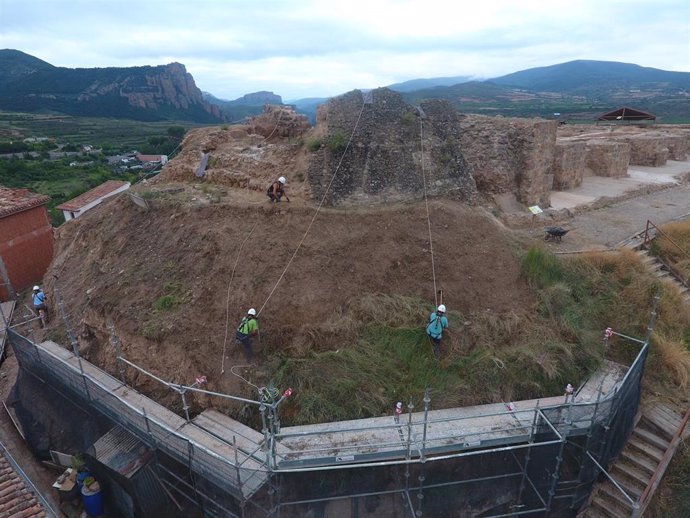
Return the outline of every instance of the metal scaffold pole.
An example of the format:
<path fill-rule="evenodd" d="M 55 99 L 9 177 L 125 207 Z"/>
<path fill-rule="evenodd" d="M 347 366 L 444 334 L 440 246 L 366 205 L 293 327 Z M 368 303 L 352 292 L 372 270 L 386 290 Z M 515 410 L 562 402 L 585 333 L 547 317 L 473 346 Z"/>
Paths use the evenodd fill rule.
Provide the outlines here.
<path fill-rule="evenodd" d="M 555 495 L 555 489 L 560 477 L 560 470 L 563 459 L 565 447 L 570 430 L 570 427 L 572 423 L 572 409 L 574 402 L 572 398 L 571 398 L 568 404 L 567 413 L 561 438 L 560 445 L 554 469 L 551 475 L 551 483 L 548 494 L 548 499 L 546 503 L 546 509 L 547 513 L 550 512 L 553 499 Z"/>
<path fill-rule="evenodd" d="M 85 392 L 89 401 L 92 400 L 84 372 L 78 341 L 69 321 L 67 313 L 64 307 L 64 301 L 56 285 L 54 292 L 60 310 L 61 316 L 65 325 L 68 336 L 73 349 L 73 352 L 77 358 L 81 376 L 83 383 Z"/>
<path fill-rule="evenodd" d="M 529 476 L 527 471 L 531 455 L 532 446 L 534 443 L 534 435 L 535 437 L 539 413 L 539 399 L 534 410 L 534 414 L 528 442 L 529 445 L 526 451 L 524 464 L 522 467 L 522 476 L 517 501 L 515 509 L 522 507 L 522 499 L 528 476 Z"/>

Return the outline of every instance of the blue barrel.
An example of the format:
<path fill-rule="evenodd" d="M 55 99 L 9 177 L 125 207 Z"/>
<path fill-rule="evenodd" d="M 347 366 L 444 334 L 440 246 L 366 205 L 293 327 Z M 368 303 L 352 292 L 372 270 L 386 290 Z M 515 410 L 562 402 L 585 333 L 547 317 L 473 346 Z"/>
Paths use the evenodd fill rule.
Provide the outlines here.
<path fill-rule="evenodd" d="M 86 486 L 83 486 L 81 491 L 83 504 L 86 512 L 89 517 L 96 517 L 101 516 L 104 512 L 103 494 L 100 488 L 98 490 L 94 491 L 89 490 Z"/>

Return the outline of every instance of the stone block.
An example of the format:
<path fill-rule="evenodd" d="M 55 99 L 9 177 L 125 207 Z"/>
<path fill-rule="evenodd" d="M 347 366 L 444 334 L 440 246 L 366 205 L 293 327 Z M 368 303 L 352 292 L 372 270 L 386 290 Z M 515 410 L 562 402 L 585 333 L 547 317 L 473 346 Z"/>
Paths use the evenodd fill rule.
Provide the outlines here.
<path fill-rule="evenodd" d="M 553 178 L 553 190 L 566 190 L 575 188 L 581 185 L 585 171 L 587 167 L 587 156 L 588 154 L 586 142 L 556 142 L 554 153 L 554 159 L 551 171 Z"/>
<path fill-rule="evenodd" d="M 630 144 L 626 142 L 620 142 L 596 140 L 591 140 L 587 142 L 587 152 L 586 165 L 596 176 L 615 177 L 626 177 L 628 168 L 630 161 Z"/>
<path fill-rule="evenodd" d="M 460 118 L 460 144 L 465 158 L 472 167 L 474 177 L 479 191 L 489 194 L 497 194 L 515 191 L 518 201 L 527 205 L 541 204 L 550 197 L 551 183 L 546 177 L 552 169 L 558 121 L 548 121 L 540 119 L 523 119 L 469 115 Z"/>

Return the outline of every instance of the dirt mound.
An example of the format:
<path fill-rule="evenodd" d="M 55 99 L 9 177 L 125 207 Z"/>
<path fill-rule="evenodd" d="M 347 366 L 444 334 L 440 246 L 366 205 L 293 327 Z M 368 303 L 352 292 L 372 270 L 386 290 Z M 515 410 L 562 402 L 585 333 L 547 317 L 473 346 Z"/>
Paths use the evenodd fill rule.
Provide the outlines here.
<path fill-rule="evenodd" d="M 337 333 L 314 335 L 313 328 L 353 302 L 373 293 L 397 294 L 427 300 L 431 309 L 434 299 L 427 217 L 424 202 L 367 210 L 322 209 L 291 263 L 294 253 L 314 215 L 315 208 L 294 203 L 274 207 L 256 192 L 206 195 L 199 189 L 180 184 L 175 192 L 168 184 L 164 190 L 147 194 L 152 210 L 144 212 L 123 196 L 58 229 L 56 258 L 46 278 L 49 292 L 59 286 L 86 357 L 116 374 L 115 354 L 110 345 L 106 319 L 112 319 L 122 342 L 125 356 L 166 379 L 189 384 L 199 373 L 209 376 L 211 389 L 239 392 L 235 377 L 219 374 L 226 327 L 226 302 L 229 288 L 229 365 L 244 363 L 232 339 L 236 323 L 248 307 L 264 308 L 260 315 L 262 330 L 259 354 L 287 352 L 297 347 L 303 355 L 305 346 L 321 349 L 348 347 L 347 338 Z M 507 237 L 490 216 L 447 199 L 430 202 L 435 268 L 438 286 L 445 290 L 445 305 L 468 320 L 485 313 L 521 315 L 531 309 L 532 295 L 520 277 L 519 264 Z M 141 376 L 131 381 L 147 392 L 157 386 Z"/>

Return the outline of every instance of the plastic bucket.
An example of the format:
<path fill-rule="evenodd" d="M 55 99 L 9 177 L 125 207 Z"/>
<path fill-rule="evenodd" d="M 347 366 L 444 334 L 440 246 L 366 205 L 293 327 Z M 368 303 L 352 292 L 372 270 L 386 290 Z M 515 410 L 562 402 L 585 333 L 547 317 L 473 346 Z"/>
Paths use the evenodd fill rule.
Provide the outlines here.
<path fill-rule="evenodd" d="M 94 491 L 89 490 L 86 486 L 83 486 L 81 491 L 83 504 L 86 512 L 89 517 L 97 517 L 102 515 L 104 511 L 103 496 L 101 489 Z"/>

